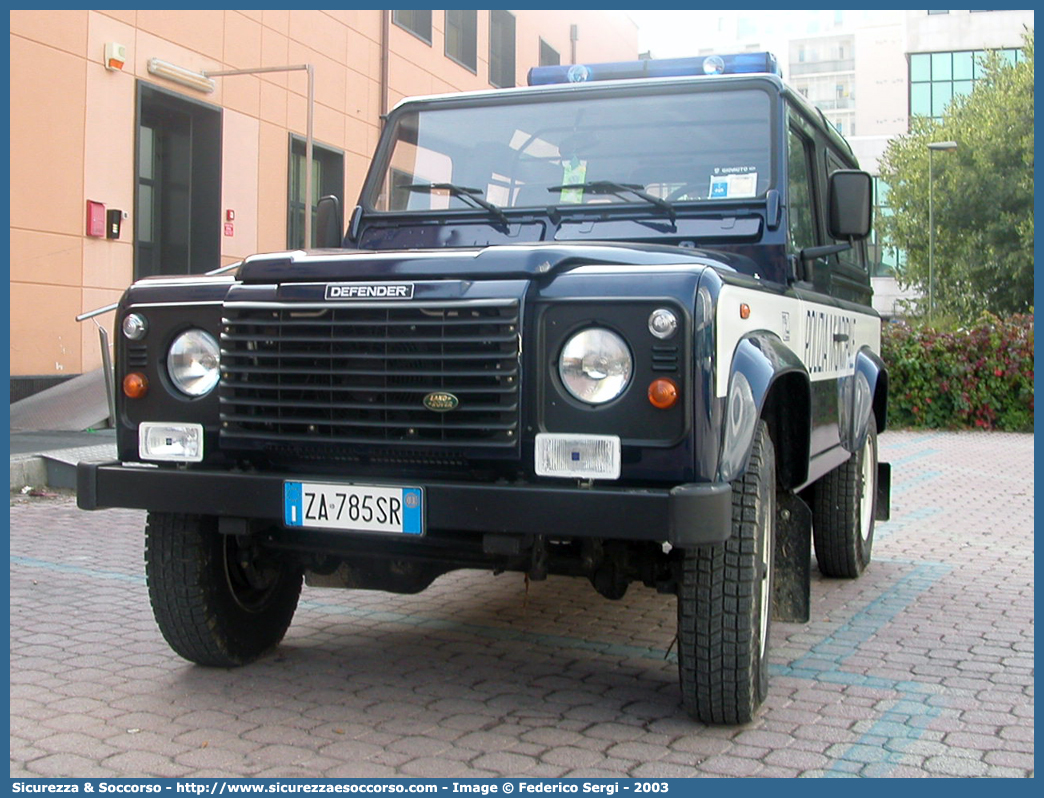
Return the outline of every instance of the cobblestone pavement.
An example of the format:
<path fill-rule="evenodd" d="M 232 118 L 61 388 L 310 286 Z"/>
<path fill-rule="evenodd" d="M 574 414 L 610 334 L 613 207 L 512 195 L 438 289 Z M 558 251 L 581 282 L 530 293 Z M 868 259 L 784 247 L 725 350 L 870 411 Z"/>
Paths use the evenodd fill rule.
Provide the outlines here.
<path fill-rule="evenodd" d="M 634 585 L 621 602 L 604 601 L 582 580 L 554 578 L 525 587 L 522 576 L 462 572 L 446 575 L 417 597 L 306 588 L 288 637 L 274 655 L 241 670 L 206 669 L 188 665 L 169 650 L 153 623 L 143 577 L 143 513 L 132 511 L 79 512 L 71 498 L 11 498 L 11 776 L 231 776 L 298 777 L 473 776 L 1025 776 L 1033 774 L 1033 441 L 1032 435 L 889 432 L 881 437 L 882 458 L 893 462 L 893 521 L 878 526 L 873 563 L 860 581 L 826 580 L 813 571 L 811 622 L 773 625 L 770 695 L 756 721 L 741 728 L 709 728 L 688 720 L 680 709 L 674 656 L 664 657 L 674 635 L 674 599 Z"/>

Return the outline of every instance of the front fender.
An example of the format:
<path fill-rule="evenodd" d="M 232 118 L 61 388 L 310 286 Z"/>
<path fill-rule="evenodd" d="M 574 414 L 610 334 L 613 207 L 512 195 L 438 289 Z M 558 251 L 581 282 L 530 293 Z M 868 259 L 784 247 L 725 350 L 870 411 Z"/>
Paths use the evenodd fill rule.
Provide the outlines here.
<path fill-rule="evenodd" d="M 758 420 L 764 417 L 768 420 L 774 443 L 783 449 L 778 453 L 781 466 L 781 481 L 788 487 L 803 481 L 802 473 L 807 470 L 809 433 L 811 425 L 810 382 L 807 370 L 796 354 L 773 333 L 765 331 L 754 331 L 743 337 L 736 346 L 731 363 L 718 477 L 719 481 L 732 481 L 746 470 Z"/>
<path fill-rule="evenodd" d="M 886 423 L 887 371 L 882 359 L 868 347 L 863 347 L 856 354 L 853 373 L 839 380 L 838 422 L 840 443 L 847 451 L 856 452 L 864 445 L 870 417 L 872 412 L 877 416 L 878 431 L 883 431 Z"/>

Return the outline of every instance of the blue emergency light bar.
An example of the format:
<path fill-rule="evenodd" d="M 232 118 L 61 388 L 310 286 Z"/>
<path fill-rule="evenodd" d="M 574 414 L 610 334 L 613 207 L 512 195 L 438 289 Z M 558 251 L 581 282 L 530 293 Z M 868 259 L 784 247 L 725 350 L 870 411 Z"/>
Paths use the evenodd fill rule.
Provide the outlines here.
<path fill-rule="evenodd" d="M 531 68 L 528 73 L 529 86 L 569 83 L 644 78 L 705 75 L 767 73 L 782 76 L 777 60 L 770 52 L 752 52 L 747 53 L 664 59 L 647 59 L 625 62 L 544 66 Z"/>

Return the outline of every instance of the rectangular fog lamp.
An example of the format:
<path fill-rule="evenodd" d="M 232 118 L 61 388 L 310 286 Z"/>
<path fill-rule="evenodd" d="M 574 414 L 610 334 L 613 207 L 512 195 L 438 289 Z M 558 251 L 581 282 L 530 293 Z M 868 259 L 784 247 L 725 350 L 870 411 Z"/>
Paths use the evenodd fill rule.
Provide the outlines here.
<path fill-rule="evenodd" d="M 541 433 L 536 436 L 535 447 L 535 470 L 539 476 L 563 477 L 581 479 L 618 479 L 620 475 L 621 445 L 619 436 L 584 435 L 556 433 Z"/>
<path fill-rule="evenodd" d="M 203 426 L 199 424 L 179 423 L 164 423 L 144 422 L 139 427 L 139 455 L 142 460 L 184 462 L 200 462 L 203 458 Z"/>

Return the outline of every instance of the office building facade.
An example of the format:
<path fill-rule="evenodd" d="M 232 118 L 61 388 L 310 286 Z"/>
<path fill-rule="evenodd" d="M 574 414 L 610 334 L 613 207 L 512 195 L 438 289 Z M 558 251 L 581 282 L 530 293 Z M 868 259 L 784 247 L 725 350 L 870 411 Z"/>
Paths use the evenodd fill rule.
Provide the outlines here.
<path fill-rule="evenodd" d="M 312 195 L 338 194 L 350 213 L 378 138 L 382 114 L 405 96 L 524 85 L 528 68 L 541 64 L 634 59 L 637 54 L 637 26 L 621 11 L 372 10 L 272 11 L 72 10 L 68 11 L 11 11 L 11 254 L 10 299 L 12 399 L 20 396 L 16 383 L 42 385 L 97 368 L 101 357 L 93 323 L 76 323 L 75 316 L 116 301 L 132 279 L 153 274 L 204 272 L 256 253 L 303 246 L 305 155 L 309 111 L 307 71 L 283 68 L 312 64 L 314 74 Z M 202 73 L 258 69 L 274 71 L 200 78 Z M 98 319 L 111 327 L 112 313 Z"/>

